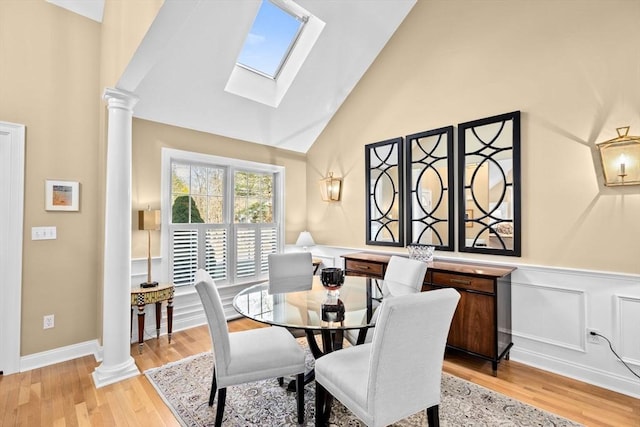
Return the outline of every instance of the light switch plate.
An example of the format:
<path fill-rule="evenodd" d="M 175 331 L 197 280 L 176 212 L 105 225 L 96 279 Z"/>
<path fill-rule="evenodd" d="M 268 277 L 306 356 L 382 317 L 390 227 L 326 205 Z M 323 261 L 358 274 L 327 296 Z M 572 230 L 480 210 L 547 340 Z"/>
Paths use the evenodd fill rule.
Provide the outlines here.
<path fill-rule="evenodd" d="M 32 227 L 32 240 L 50 240 L 57 239 L 57 228 L 54 226 L 47 226 L 45 227 Z"/>

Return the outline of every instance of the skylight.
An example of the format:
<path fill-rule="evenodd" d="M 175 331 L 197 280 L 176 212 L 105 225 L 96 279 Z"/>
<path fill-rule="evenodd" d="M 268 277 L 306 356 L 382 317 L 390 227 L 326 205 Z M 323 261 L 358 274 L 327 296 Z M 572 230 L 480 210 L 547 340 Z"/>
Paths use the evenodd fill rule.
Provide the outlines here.
<path fill-rule="evenodd" d="M 237 65 L 273 79 L 277 77 L 301 31 L 305 20 L 277 5 L 268 0 L 263 0 L 252 27 L 245 41 L 237 61 Z"/>

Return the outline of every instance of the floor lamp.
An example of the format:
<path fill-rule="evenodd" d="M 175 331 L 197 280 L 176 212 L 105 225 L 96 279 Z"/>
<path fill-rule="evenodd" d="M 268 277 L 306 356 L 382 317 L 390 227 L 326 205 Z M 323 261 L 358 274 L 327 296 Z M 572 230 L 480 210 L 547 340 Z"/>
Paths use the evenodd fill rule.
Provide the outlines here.
<path fill-rule="evenodd" d="M 149 208 L 146 210 L 142 210 L 138 212 L 139 226 L 139 230 L 146 230 L 148 234 L 148 260 L 147 281 L 139 285 L 143 288 L 155 287 L 159 283 L 152 281 L 151 274 L 151 230 L 160 230 L 160 210 L 152 210 Z"/>

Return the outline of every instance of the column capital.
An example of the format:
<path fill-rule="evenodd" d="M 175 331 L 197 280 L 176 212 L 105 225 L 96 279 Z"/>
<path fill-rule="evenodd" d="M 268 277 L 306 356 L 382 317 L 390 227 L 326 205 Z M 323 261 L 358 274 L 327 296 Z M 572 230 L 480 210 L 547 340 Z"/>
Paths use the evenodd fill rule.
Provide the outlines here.
<path fill-rule="evenodd" d="M 114 108 L 123 109 L 133 113 L 133 108 L 137 103 L 139 101 L 139 97 L 133 93 L 121 89 L 106 87 L 102 98 L 107 101 L 108 108 Z"/>

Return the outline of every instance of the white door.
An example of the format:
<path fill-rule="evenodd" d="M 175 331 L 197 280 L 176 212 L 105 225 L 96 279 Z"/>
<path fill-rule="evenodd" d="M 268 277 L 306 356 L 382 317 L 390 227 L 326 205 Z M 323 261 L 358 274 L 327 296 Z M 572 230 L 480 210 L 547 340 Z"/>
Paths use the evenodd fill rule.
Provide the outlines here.
<path fill-rule="evenodd" d="M 22 267 L 23 214 L 24 198 L 24 167 L 25 129 L 24 125 L 0 122 L 0 279 L 0 337 L 0 372 L 7 374 L 19 372 L 20 350 L 20 322 Z"/>

